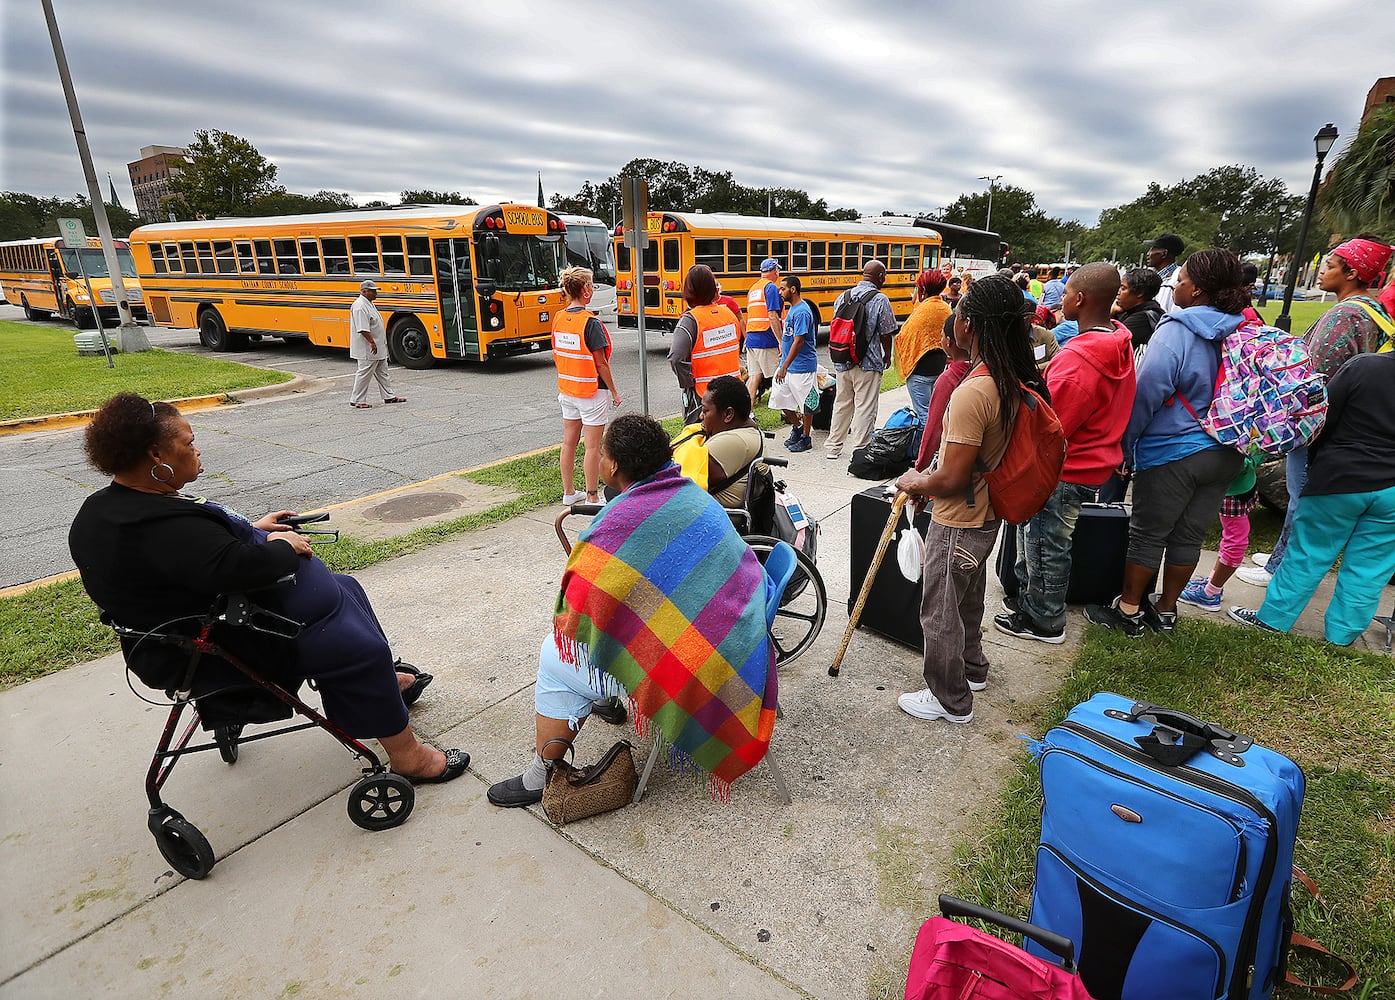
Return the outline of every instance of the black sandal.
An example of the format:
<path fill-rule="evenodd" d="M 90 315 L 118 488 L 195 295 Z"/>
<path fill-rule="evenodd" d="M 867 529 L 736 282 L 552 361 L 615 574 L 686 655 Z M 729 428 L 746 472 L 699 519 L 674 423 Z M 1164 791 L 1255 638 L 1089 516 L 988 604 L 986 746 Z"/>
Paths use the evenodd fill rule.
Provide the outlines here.
<path fill-rule="evenodd" d="M 399 659 L 394 664 L 394 671 L 411 675 L 414 679 L 411 684 L 400 692 L 405 705 L 411 707 L 419 698 L 425 689 L 435 678 L 432 674 L 423 672 L 414 666 Z"/>
<path fill-rule="evenodd" d="M 471 759 L 469 754 L 458 749 L 443 750 L 446 760 L 446 765 L 441 774 L 434 776 L 423 776 L 403 775 L 413 786 L 425 784 L 442 783 L 451 781 L 465 773 L 468 768 Z"/>

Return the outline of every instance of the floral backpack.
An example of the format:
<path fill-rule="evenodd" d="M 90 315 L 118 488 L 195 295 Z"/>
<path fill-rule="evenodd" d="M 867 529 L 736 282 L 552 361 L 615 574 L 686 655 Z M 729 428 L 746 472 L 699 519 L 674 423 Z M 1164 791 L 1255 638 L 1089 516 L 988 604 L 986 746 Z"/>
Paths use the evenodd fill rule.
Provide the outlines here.
<path fill-rule="evenodd" d="M 1260 323 L 1256 315 L 1247 315 L 1245 321 L 1222 342 L 1214 399 L 1204 417 L 1198 416 L 1183 395 L 1176 396 L 1209 435 L 1220 443 L 1253 458 L 1283 455 L 1310 444 L 1324 424 L 1328 406 L 1324 377 L 1314 369 L 1306 343 L 1288 332 Z"/>

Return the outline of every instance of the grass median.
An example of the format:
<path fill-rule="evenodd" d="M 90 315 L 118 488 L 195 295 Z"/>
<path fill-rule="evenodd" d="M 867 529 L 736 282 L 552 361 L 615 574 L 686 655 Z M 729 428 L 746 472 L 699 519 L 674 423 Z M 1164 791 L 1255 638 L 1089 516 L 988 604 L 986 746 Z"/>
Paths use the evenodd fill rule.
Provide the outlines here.
<path fill-rule="evenodd" d="M 289 373 L 248 366 L 217 358 L 157 350 L 113 356 L 115 368 L 108 368 L 104 356 L 78 356 L 71 331 L 27 323 L 0 321 L 0 352 L 12 369 L 24 373 L 21 379 L 8 378 L 0 392 L 0 421 L 95 409 L 118 391 L 133 391 L 153 399 L 172 399 L 216 394 L 284 382 L 294 377 Z"/>
<path fill-rule="evenodd" d="M 1294 893 L 1296 928 L 1354 964 L 1362 980 L 1352 997 L 1395 997 L 1395 729 L 1395 666 L 1390 657 L 1343 649 L 1304 637 L 1266 635 L 1218 623 L 1184 619 L 1172 637 L 1131 640 L 1096 627 L 1090 629 L 1062 688 L 1035 712 L 1034 738 L 1062 720 L 1072 706 L 1103 690 L 1174 707 L 1234 729 L 1292 758 L 1304 771 L 1307 783 L 1295 860 L 1321 887 L 1326 905 L 1315 903 L 1300 889 Z M 951 893 L 1025 919 L 1029 909 L 1042 801 L 1036 764 L 1024 754 L 991 814 L 982 818 L 982 836 L 959 847 L 948 880 Z M 1296 971 L 1310 981 L 1333 982 L 1333 973 L 1304 962 Z M 1285 999 L 1309 996 L 1309 992 L 1282 986 L 1276 995 Z"/>

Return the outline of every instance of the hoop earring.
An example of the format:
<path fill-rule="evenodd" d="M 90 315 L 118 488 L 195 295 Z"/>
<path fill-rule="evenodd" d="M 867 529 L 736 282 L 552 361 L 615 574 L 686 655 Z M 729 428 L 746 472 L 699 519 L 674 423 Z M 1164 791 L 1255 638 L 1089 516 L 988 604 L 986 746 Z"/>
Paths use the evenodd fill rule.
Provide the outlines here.
<path fill-rule="evenodd" d="M 162 485 L 167 485 L 172 482 L 174 471 L 172 467 L 167 463 L 162 462 L 156 464 L 151 467 L 150 472 L 151 478 Z M 156 470 L 162 466 L 168 470 L 168 478 L 162 479 L 156 475 Z"/>

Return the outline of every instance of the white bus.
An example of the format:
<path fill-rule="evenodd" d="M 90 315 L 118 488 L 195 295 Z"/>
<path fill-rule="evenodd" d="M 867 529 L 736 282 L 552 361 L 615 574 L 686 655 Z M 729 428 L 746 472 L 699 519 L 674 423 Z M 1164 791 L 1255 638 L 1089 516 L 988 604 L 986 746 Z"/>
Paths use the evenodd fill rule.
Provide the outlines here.
<path fill-rule="evenodd" d="M 566 228 L 564 239 L 568 265 L 585 266 L 593 270 L 595 291 L 590 307 L 607 326 L 613 330 L 617 320 L 616 268 L 612 239 L 609 229 L 599 218 L 558 214 Z"/>

